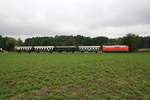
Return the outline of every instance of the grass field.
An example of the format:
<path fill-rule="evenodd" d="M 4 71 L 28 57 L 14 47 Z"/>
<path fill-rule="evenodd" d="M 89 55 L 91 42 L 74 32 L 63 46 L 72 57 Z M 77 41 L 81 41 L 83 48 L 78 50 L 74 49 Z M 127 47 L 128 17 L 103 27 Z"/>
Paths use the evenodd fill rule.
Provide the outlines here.
<path fill-rule="evenodd" d="M 133 100 L 150 99 L 150 53 L 133 53 L 99 54 L 90 53 L 88 54 L 62 54 L 38 53 L 40 54 L 34 53 L 29 54 L 27 53 L 0 53 L 0 100 L 10 99 L 11 100 L 50 100 L 48 99 L 57 100 L 85 100 L 116 99 L 129 99 Z"/>

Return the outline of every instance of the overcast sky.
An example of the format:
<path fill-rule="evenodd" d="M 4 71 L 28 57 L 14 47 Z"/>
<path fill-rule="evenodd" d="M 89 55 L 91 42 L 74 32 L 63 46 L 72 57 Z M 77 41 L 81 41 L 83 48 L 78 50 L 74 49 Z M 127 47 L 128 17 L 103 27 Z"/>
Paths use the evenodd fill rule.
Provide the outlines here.
<path fill-rule="evenodd" d="M 66 35 L 82 35 L 94 37 L 99 36 L 118 37 L 123 36 L 128 33 L 134 33 L 145 36 L 150 35 L 150 0 L 0 0 L 0 35 L 7 36 L 12 36 L 17 38 L 20 37 L 23 39 L 28 37 L 37 36 L 45 36 Z"/>

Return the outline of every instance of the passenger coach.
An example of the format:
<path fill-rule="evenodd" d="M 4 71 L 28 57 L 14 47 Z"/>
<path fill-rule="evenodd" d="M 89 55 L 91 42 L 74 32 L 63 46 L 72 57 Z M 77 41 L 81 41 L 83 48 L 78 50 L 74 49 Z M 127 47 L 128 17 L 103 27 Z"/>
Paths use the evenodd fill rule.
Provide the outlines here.
<path fill-rule="evenodd" d="M 34 51 L 39 52 L 53 52 L 54 48 L 54 46 L 34 46 Z"/>
<path fill-rule="evenodd" d="M 55 46 L 54 51 L 62 53 L 60 52 L 77 52 L 78 51 L 78 47 L 76 46 Z"/>
<path fill-rule="evenodd" d="M 33 48 L 32 46 L 16 46 L 15 49 L 15 51 L 22 52 L 31 52 Z"/>
<path fill-rule="evenodd" d="M 78 46 L 80 52 L 96 52 L 96 53 L 101 51 L 100 46 Z"/>

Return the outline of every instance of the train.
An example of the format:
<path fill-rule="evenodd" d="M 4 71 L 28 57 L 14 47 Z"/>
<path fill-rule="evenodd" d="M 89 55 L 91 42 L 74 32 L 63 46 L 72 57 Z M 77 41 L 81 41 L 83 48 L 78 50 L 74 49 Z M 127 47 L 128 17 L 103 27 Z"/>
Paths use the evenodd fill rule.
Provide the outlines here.
<path fill-rule="evenodd" d="M 58 53 L 65 52 L 73 52 L 71 53 L 78 52 L 83 52 L 81 53 L 86 52 L 93 52 L 97 53 L 104 52 L 127 52 L 129 51 L 129 47 L 126 45 L 104 45 L 100 46 L 17 46 L 15 47 L 15 51 L 20 52 L 30 52 L 28 53 L 33 52 L 38 52 L 36 53 L 43 52 L 51 52 L 49 53 L 56 52 L 60 52 Z"/>

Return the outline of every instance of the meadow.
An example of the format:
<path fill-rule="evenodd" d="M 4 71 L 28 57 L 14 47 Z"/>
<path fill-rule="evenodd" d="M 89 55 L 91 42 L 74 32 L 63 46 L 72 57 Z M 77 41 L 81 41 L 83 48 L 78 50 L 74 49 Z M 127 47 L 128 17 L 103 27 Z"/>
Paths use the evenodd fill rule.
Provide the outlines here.
<path fill-rule="evenodd" d="M 65 53 L 61 54 L 57 53 L 29 53 L 31 54 L 25 53 L 0 53 L 0 100 L 8 100 L 6 99 L 13 100 L 99 100 L 103 99 L 114 100 L 127 100 L 125 99 L 134 100 L 139 100 L 143 99 L 147 100 L 150 99 L 150 53 L 110 53 L 104 54 L 86 53 L 80 54 L 82 53 L 77 53 L 73 54 L 69 53 Z"/>

